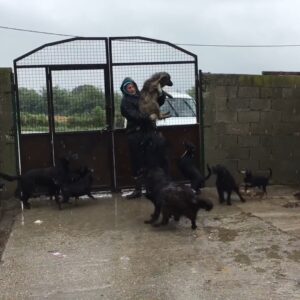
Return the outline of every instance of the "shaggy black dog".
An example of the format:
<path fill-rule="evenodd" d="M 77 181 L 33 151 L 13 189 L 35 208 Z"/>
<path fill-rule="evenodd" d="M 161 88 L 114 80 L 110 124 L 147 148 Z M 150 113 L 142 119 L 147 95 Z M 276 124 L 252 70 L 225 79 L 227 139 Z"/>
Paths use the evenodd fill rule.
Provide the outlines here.
<path fill-rule="evenodd" d="M 0 177 L 8 181 L 18 181 L 18 186 L 16 191 L 16 195 L 22 202 L 25 208 L 29 209 L 32 207 L 28 201 L 31 196 L 40 188 L 46 189 L 46 193 L 50 196 L 54 196 L 57 203 L 60 209 L 60 202 L 58 197 L 60 188 L 60 183 L 64 182 L 68 175 L 69 169 L 69 159 L 65 158 L 61 158 L 54 167 L 34 169 L 30 170 L 19 176 L 12 176 L 4 173 L 0 173 Z"/>
<path fill-rule="evenodd" d="M 168 176 L 169 172 L 169 168 L 168 147 L 168 142 L 162 134 L 158 132 L 154 132 L 147 134 L 143 142 L 144 167 L 144 172 L 146 176 L 148 171 L 149 170 L 158 167 L 163 169 L 163 170 Z"/>
<path fill-rule="evenodd" d="M 93 199 L 95 199 L 93 195 L 91 193 L 91 188 L 93 180 L 92 170 L 86 167 L 82 167 L 78 172 L 78 177 L 73 177 L 72 182 L 68 183 L 65 183 L 61 185 L 61 191 L 63 199 L 63 203 L 65 203 L 69 202 L 69 198 L 74 196 L 77 200 L 80 196 L 86 195 Z"/>
<path fill-rule="evenodd" d="M 147 197 L 151 200 L 155 208 L 150 220 L 144 222 L 152 224 L 157 221 L 162 212 L 162 220 L 160 224 L 155 224 L 156 226 L 163 225 L 167 225 L 172 215 L 177 222 L 181 216 L 185 216 L 191 220 L 191 229 L 197 229 L 196 221 L 198 210 L 202 208 L 210 211 L 213 207 L 212 202 L 207 199 L 201 198 L 195 194 L 191 188 L 186 186 L 180 186 L 169 180 L 162 168 L 157 167 L 150 170 L 148 173 L 146 182 L 148 191 Z"/>
<path fill-rule="evenodd" d="M 216 186 L 219 198 L 220 203 L 222 203 L 225 201 L 224 194 L 226 191 L 227 195 L 227 205 L 231 205 L 231 195 L 233 191 L 237 194 L 242 202 L 245 202 L 245 200 L 242 196 L 239 191 L 239 188 L 230 172 L 227 170 L 225 166 L 221 165 L 216 165 L 211 168 L 211 172 L 216 175 Z M 209 170 L 210 170 L 210 166 L 207 166 Z"/>
<path fill-rule="evenodd" d="M 190 142 L 185 141 L 184 143 L 185 151 L 178 161 L 178 167 L 182 174 L 186 179 L 190 180 L 191 184 L 191 188 L 197 193 L 201 191 L 199 190 L 205 186 L 205 181 L 210 177 L 211 173 L 210 171 L 206 177 L 205 177 L 201 174 L 200 170 L 197 168 L 195 160 L 195 153 L 196 149 L 195 145 Z"/>
<path fill-rule="evenodd" d="M 267 193 L 267 189 L 266 188 L 269 183 L 269 181 L 272 176 L 272 170 L 273 169 L 269 168 L 269 176 L 265 176 L 253 175 L 251 171 L 247 169 L 244 171 L 244 175 L 245 193 L 249 187 L 256 187 L 261 188 L 265 195 Z"/>
<path fill-rule="evenodd" d="M 171 181 L 169 174 L 167 148 L 168 145 L 166 139 L 161 134 L 155 133 L 147 137 L 149 138 L 145 142 L 144 148 L 145 154 L 145 177 L 146 197 L 154 204 L 154 211 L 149 220 L 144 223 L 153 224 L 159 219 L 161 212 L 163 216 L 160 225 L 166 225 L 168 222 L 170 217 L 173 216 L 177 221 L 182 216 L 186 216 L 191 220 L 193 229 L 196 229 L 196 219 L 198 210 L 201 208 L 208 210 L 212 209 L 213 205 L 209 200 L 196 197 L 194 191 L 189 187 L 178 185 Z"/>

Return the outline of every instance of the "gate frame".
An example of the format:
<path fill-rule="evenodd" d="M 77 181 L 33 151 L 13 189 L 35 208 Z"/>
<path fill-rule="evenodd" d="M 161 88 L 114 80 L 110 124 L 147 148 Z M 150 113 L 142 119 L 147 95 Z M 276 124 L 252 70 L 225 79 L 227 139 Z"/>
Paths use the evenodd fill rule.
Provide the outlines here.
<path fill-rule="evenodd" d="M 114 127 L 115 107 L 113 73 L 113 66 L 120 66 L 149 65 L 178 64 L 194 64 L 195 91 L 196 113 L 199 135 L 200 168 L 204 171 L 204 153 L 203 106 L 202 83 L 201 85 L 202 74 L 198 69 L 198 62 L 197 55 L 169 42 L 140 36 L 119 36 L 115 37 L 75 37 L 45 44 L 30 51 L 17 58 L 13 61 L 14 69 L 16 109 L 16 143 L 18 151 L 17 156 L 18 158 L 17 167 L 19 175 L 22 171 L 21 160 L 21 148 L 20 144 L 21 134 L 21 122 L 19 96 L 17 69 L 26 68 L 45 68 L 49 127 L 48 126 L 50 136 L 52 159 L 52 164 L 55 165 L 54 135 L 55 133 L 54 118 L 52 89 L 51 82 L 51 72 L 57 70 L 71 70 L 94 69 L 104 69 L 104 78 L 105 96 L 106 112 L 107 130 L 111 135 L 112 157 L 111 163 L 113 168 L 111 186 L 111 190 L 119 190 L 116 177 L 117 171 L 116 162 L 115 137 L 114 130 L 121 130 Z M 21 60 L 45 48 L 65 43 L 73 42 L 78 40 L 101 40 L 105 42 L 106 64 L 58 64 L 24 65 L 18 66 L 17 63 Z M 138 62 L 114 63 L 112 57 L 113 47 L 112 43 L 117 40 L 142 40 L 159 44 L 165 45 L 191 56 L 194 60 L 184 61 L 174 61 Z"/>

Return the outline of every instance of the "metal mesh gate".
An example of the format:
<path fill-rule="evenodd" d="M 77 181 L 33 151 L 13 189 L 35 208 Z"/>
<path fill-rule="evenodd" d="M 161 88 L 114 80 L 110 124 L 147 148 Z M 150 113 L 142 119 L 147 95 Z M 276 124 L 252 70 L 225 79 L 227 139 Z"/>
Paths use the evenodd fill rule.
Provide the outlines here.
<path fill-rule="evenodd" d="M 162 109 L 171 111 L 172 117 L 166 121 L 160 121 L 158 125 L 170 143 L 170 153 L 171 169 L 176 180 L 180 178 L 175 162 L 183 150 L 178 136 L 189 139 L 199 146 L 200 141 L 198 80 L 197 59 L 195 55 L 170 43 L 141 37 L 115 37 L 113 38 L 74 38 L 44 45 L 14 60 L 15 76 L 17 87 L 18 131 L 20 155 L 20 167 L 22 172 L 32 168 L 53 165 L 58 158 L 69 153 L 77 153 L 79 158 L 78 163 L 87 165 L 95 170 L 95 188 L 116 189 L 131 185 L 130 170 L 125 132 L 125 122 L 120 113 L 121 92 L 119 88 L 123 79 L 128 76 L 133 78 L 141 89 L 144 81 L 157 71 L 170 72 L 174 86 L 166 89 L 174 98 L 168 99 Z"/>

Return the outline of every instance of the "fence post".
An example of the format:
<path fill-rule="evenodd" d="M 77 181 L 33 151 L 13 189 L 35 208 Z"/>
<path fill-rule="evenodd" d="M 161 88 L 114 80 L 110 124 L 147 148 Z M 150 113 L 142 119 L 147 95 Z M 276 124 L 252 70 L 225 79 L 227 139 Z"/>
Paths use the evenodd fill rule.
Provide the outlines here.
<path fill-rule="evenodd" d="M 13 74 L 11 68 L 0 68 L 0 171 L 5 173 L 12 174 L 17 174 L 16 151 L 15 143 L 14 102 L 14 91 Z M 5 186 L 0 193 L 0 211 L 3 207 L 3 199 L 7 199 L 13 196 L 16 187 L 16 183 L 9 183 L 0 179 L 4 184 L 5 182 Z"/>

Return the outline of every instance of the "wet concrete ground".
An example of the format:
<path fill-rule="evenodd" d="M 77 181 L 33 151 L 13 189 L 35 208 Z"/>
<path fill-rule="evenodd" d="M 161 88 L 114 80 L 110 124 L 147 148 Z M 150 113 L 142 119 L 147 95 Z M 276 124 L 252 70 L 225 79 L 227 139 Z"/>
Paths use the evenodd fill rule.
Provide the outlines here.
<path fill-rule="evenodd" d="M 211 212 L 199 211 L 197 223 L 199 228 L 193 232 L 190 227 L 190 222 L 184 218 L 177 224 L 173 221 L 165 228 L 155 228 L 142 222 L 152 213 L 152 204 L 147 199 L 125 200 L 120 194 L 99 196 L 97 200 L 87 199 L 80 200 L 77 205 L 67 205 L 61 212 L 48 200 L 32 200 L 32 209 L 18 215 L 3 255 L 0 267 L 0 299 L 165 299 L 223 299 L 300 299 L 300 207 L 294 207 L 293 188 L 274 186 L 269 189 L 269 197 L 262 200 L 258 197 L 248 198 L 245 204 L 234 198 L 232 206 L 218 205 L 215 189 L 206 187 L 204 194 L 212 199 L 216 206 Z"/>

